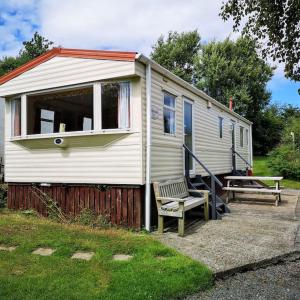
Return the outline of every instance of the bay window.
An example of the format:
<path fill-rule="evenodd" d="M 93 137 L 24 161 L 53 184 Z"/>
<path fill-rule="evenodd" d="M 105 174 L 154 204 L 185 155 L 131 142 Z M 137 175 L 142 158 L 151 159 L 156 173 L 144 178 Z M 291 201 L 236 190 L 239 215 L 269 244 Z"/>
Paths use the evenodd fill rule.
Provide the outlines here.
<path fill-rule="evenodd" d="M 18 98 L 11 100 L 11 111 L 12 137 L 18 137 L 24 134 L 31 135 L 37 135 L 42 134 L 46 135 L 58 133 L 71 132 L 89 132 L 113 129 L 130 129 L 130 98 L 131 90 L 130 81 L 124 82 L 102 83 L 97 83 L 82 87 L 75 87 L 71 89 L 58 90 L 41 93 L 30 94 L 22 96 L 22 100 Z M 21 123 L 25 121 L 24 128 L 25 133 L 21 133 Z M 23 116 L 21 116 L 21 110 L 24 106 Z"/>

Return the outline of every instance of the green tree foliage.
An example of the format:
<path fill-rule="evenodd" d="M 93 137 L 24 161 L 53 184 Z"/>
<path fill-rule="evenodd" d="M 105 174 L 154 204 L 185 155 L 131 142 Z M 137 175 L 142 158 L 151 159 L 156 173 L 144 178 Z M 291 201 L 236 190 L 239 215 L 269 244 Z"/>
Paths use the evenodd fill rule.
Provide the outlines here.
<path fill-rule="evenodd" d="M 255 155 L 265 155 L 271 151 L 275 147 L 280 143 L 282 136 L 282 131 L 284 126 L 280 108 L 276 105 L 270 105 L 262 111 L 258 113 L 256 120 L 254 120 L 254 124 L 253 128 L 254 134 L 253 145 Z"/>
<path fill-rule="evenodd" d="M 270 98 L 270 94 L 266 89 L 267 82 L 270 80 L 273 74 L 273 70 L 264 60 L 260 59 L 256 51 L 256 44 L 252 40 L 245 38 L 240 38 L 233 42 L 228 38 L 221 42 L 212 42 L 202 47 L 202 53 L 198 60 L 196 68 L 198 80 L 197 87 L 205 91 L 211 96 L 227 106 L 229 102 L 229 98 L 233 96 L 234 104 L 234 110 L 238 113 L 248 118 L 253 122 L 257 117 L 257 113 L 263 110 L 269 102 Z"/>
<path fill-rule="evenodd" d="M 293 116 L 288 119 L 284 128 L 281 140 L 281 144 L 273 150 L 270 154 L 271 158 L 269 161 L 269 166 L 276 174 L 284 176 L 284 177 L 293 179 L 300 180 L 300 116 Z"/>
<path fill-rule="evenodd" d="M 153 47 L 152 46 L 153 50 L 150 56 L 156 62 L 183 79 L 192 84 L 193 79 L 195 60 L 197 58 L 200 48 L 200 37 L 196 29 L 195 31 L 179 33 L 175 31 L 176 32 L 169 32 L 167 37 L 161 36 Z"/>
<path fill-rule="evenodd" d="M 9 72 L 31 60 L 35 58 L 49 50 L 50 50 L 53 44 L 54 43 L 43 37 L 36 32 L 35 31 L 33 38 L 29 41 L 27 41 L 23 42 L 23 47 L 19 53 L 20 54 L 15 57 L 3 57 L 0 61 L 0 76 L 5 74 Z"/>
<path fill-rule="evenodd" d="M 236 32 L 241 28 L 243 35 L 250 37 L 262 45 L 262 53 L 264 57 L 270 56 L 275 60 L 285 63 L 285 75 L 289 78 L 300 82 L 300 67 L 299 63 L 300 59 L 300 0 L 283 0 L 277 1 L 255 0 L 226 0 L 222 7 L 220 14 L 224 20 L 228 20 L 232 18 L 234 23 L 233 27 Z"/>

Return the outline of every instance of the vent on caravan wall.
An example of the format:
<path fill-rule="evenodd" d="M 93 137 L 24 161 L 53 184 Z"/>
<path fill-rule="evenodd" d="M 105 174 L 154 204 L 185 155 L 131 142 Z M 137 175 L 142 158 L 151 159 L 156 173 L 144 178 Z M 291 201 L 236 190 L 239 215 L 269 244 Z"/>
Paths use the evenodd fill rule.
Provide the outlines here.
<path fill-rule="evenodd" d="M 62 138 L 55 138 L 54 140 L 54 144 L 59 147 L 63 148 L 67 146 L 67 145 L 66 141 Z"/>

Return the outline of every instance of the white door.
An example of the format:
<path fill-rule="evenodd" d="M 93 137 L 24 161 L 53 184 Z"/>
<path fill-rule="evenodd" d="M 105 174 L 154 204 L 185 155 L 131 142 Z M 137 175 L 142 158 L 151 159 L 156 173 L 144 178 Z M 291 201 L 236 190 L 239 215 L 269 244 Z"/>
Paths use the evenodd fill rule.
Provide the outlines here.
<path fill-rule="evenodd" d="M 184 143 L 189 149 L 191 151 L 194 153 L 194 136 L 193 108 L 193 102 L 187 99 L 184 99 Z M 195 173 L 194 166 L 194 160 L 190 155 L 189 164 L 190 173 L 194 174 Z"/>

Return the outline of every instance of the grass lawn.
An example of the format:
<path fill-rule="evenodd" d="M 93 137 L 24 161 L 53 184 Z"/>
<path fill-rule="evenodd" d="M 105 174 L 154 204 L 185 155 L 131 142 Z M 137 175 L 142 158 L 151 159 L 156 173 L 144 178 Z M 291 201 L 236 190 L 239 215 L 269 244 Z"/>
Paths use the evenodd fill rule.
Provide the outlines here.
<path fill-rule="evenodd" d="M 254 175 L 261 176 L 273 176 L 272 171 L 268 168 L 267 163 L 269 157 L 263 156 L 258 156 L 254 157 Z M 285 179 L 283 179 L 282 184 L 285 188 L 300 189 L 300 182 L 295 180 Z"/>
<path fill-rule="evenodd" d="M 145 233 L 134 233 L 119 229 L 93 229 L 89 227 L 74 225 L 64 225 L 42 218 L 9 212 L 8 210 L 0 210 L 0 245 L 18 246 L 14 252 L 0 251 L 0 299 L 142 299 L 167 299 L 191 293 L 201 289 L 208 289 L 212 284 L 212 274 L 207 267 L 196 262 L 163 245 Z M 79 250 L 94 251 L 95 255 L 90 262 L 70 259 L 73 253 Z M 45 257 L 31 254 L 37 247 L 49 247 L 57 250 L 51 256 Z M 128 254 L 133 255 L 133 259 L 129 261 L 112 261 L 113 254 Z"/>

